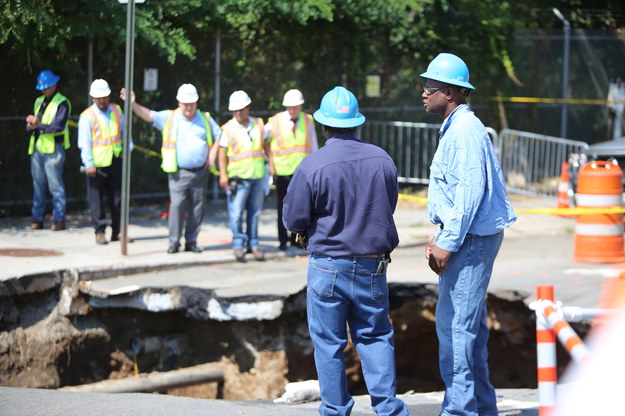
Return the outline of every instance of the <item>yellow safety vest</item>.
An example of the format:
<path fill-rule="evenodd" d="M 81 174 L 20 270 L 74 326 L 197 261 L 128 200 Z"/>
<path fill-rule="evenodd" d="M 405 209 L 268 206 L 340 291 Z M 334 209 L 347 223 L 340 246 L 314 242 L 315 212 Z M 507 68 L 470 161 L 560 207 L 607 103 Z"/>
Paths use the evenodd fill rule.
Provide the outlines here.
<path fill-rule="evenodd" d="M 243 179 L 259 179 L 265 177 L 265 153 L 263 147 L 264 125 L 263 120 L 259 118 L 252 118 L 252 129 L 248 132 L 244 129 L 237 128 L 238 122 L 233 118 L 222 126 L 222 132 L 228 140 L 228 146 L 226 154 L 228 159 L 227 174 L 230 177 L 235 177 Z"/>
<path fill-rule="evenodd" d="M 297 124 L 295 134 L 290 127 L 290 117 L 287 111 L 283 111 L 270 118 L 267 122 L 271 123 L 273 138 L 271 142 L 271 149 L 275 171 L 277 176 L 288 176 L 293 174 L 303 159 L 312 152 L 312 144 L 314 128 L 314 123 L 311 115 L 301 112 Z"/>
<path fill-rule="evenodd" d="M 64 136 L 63 145 L 64 149 L 68 149 L 70 145 L 68 123 L 71 110 L 71 103 L 67 98 L 57 91 L 44 111 L 41 119 L 39 123 L 46 125 L 51 123 L 55 118 L 59 105 L 63 102 L 67 102 L 68 108 L 68 116 L 63 130 L 59 132 L 51 133 L 40 132 L 39 136 L 36 142 L 37 151 L 43 154 L 52 154 L 55 150 L 55 138 L 58 136 Z M 34 114 L 37 115 L 45 98 L 43 95 L 36 99 L 34 106 Z M 35 135 L 31 134 L 28 152 L 29 156 L 34 153 L 35 145 Z"/>
<path fill-rule="evenodd" d="M 161 149 L 162 161 L 161 167 L 164 172 L 169 173 L 173 173 L 178 171 L 176 147 L 178 128 L 178 119 L 183 116 L 179 107 L 178 109 L 169 111 L 168 118 L 162 131 L 162 145 Z M 210 114 L 207 112 L 203 113 L 198 110 L 195 111 L 204 125 L 206 132 L 206 140 L 209 151 L 213 143 L 212 133 L 209 125 Z M 209 170 L 213 173 L 217 172 L 214 167 Z"/>
<path fill-rule="evenodd" d="M 115 104 L 109 104 L 110 115 L 108 119 L 92 105 L 83 112 L 81 116 L 89 117 L 91 124 L 91 144 L 93 161 L 95 167 L 106 167 L 111 166 L 113 157 L 119 157 L 122 152 L 121 123 L 121 109 L 119 105 Z"/>

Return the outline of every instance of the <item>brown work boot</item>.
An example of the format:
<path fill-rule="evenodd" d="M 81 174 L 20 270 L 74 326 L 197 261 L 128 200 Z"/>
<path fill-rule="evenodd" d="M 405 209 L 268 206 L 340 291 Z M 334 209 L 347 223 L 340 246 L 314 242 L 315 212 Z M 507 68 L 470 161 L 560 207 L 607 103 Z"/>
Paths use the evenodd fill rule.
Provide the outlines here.
<path fill-rule="evenodd" d="M 108 244 L 108 242 L 106 238 L 104 233 L 96 233 L 96 244 L 103 245 Z"/>
<path fill-rule="evenodd" d="M 65 223 L 61 221 L 62 222 L 54 222 L 51 227 L 51 231 L 61 231 L 66 229 Z"/>
<path fill-rule="evenodd" d="M 265 261 L 265 255 L 263 251 L 258 248 L 254 248 L 253 250 L 252 248 L 252 253 L 256 261 Z"/>
<path fill-rule="evenodd" d="M 244 253 L 243 249 L 235 249 L 234 251 L 234 255 L 237 261 L 240 262 L 244 262 L 246 261 L 244 255 L 245 257 L 245 251 Z"/>
<path fill-rule="evenodd" d="M 39 230 L 43 229 L 43 222 L 41 221 L 33 221 L 31 224 L 30 228 L 33 230 Z"/>

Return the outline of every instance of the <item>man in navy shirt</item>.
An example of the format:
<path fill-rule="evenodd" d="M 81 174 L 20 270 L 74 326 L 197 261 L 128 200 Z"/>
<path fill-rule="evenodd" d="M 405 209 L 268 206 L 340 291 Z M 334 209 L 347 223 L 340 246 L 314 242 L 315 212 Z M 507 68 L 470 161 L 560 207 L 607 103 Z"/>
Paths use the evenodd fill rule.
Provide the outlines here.
<path fill-rule="evenodd" d="M 303 160 L 293 175 L 284 202 L 283 225 L 292 232 L 307 236 L 307 248 L 310 252 L 307 280 L 307 311 L 310 336 L 315 348 L 314 354 L 320 387 L 322 403 L 319 409 L 321 415 L 349 415 L 355 402 L 348 392 L 343 352 L 347 344 L 347 323 L 350 330 L 352 341 L 361 359 L 363 372 L 373 408 L 377 414 L 392 415 L 408 415 L 405 403 L 396 397 L 396 379 L 393 336 L 394 332 L 388 318 L 388 294 L 386 271 L 391 251 L 398 245 L 398 237 L 393 218 L 398 196 L 397 171 L 392 159 L 380 148 L 364 143 L 355 136 L 355 128 L 365 123 L 365 118 L 359 111 L 357 98 L 344 87 L 336 87 L 323 96 L 320 108 L 312 117 L 321 125 L 326 142 L 324 147 Z"/>

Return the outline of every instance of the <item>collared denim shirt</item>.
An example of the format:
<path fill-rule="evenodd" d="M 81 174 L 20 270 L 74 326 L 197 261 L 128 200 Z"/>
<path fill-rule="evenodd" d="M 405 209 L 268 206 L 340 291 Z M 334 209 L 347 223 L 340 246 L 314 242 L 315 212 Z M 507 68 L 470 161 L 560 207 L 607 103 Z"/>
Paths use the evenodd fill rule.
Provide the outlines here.
<path fill-rule="evenodd" d="M 455 253 L 462 244 L 467 234 L 484 236 L 496 234 L 516 221 L 517 217 L 512 208 L 506 191 L 504 178 L 492 144 L 484 126 L 471 110 L 468 104 L 462 104 L 451 113 L 443 122 L 441 128 L 441 138 L 430 169 L 430 183 L 428 189 L 428 200 L 429 216 L 432 223 L 441 225 L 435 236 L 437 247 Z"/>

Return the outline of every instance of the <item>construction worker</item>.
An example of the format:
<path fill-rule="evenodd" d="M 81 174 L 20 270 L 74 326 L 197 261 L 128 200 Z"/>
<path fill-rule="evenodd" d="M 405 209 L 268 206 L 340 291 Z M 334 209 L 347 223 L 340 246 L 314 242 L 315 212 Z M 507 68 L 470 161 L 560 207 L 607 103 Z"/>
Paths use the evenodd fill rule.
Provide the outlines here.
<path fill-rule="evenodd" d="M 308 264 L 306 308 L 310 336 L 315 348 L 314 355 L 322 402 L 319 408 L 320 415 L 349 415 L 355 403 L 347 388 L 344 352 L 348 342 L 347 328 L 361 360 L 363 373 L 375 414 L 401 416 L 409 414 L 406 406 L 396 395 L 396 378 L 394 348 L 394 331 L 388 317 L 389 302 L 386 272 L 391 253 L 398 244 L 399 240 L 393 217 L 398 197 L 397 170 L 393 161 L 385 151 L 376 146 L 362 142 L 355 134 L 357 127 L 365 123 L 365 116 L 360 113 L 357 98 L 344 87 L 337 86 L 324 95 L 320 107 L 312 116 L 322 127 L 322 132 L 326 141 L 323 148 L 304 159 L 294 174 L 284 202 L 284 225 L 291 231 L 306 236 L 311 255 Z"/>
<path fill-rule="evenodd" d="M 119 105 L 110 103 L 110 96 L 111 90 L 107 81 L 100 79 L 95 79 L 90 86 L 90 94 L 93 104 L 80 114 L 78 126 L 78 146 L 81 152 L 81 158 L 88 181 L 88 196 L 92 221 L 95 231 L 96 244 L 103 245 L 108 243 L 105 234 L 107 222 L 104 206 L 104 198 L 106 194 L 110 211 L 112 232 L 110 241 L 120 241 L 120 233 L 122 173 L 123 164 L 122 159 L 124 128 L 124 115 Z"/>
<path fill-rule="evenodd" d="M 312 115 L 302 112 L 302 107 L 305 101 L 302 93 L 296 89 L 291 89 L 285 93 L 282 104 L 287 109 L 269 118 L 266 126 L 267 136 L 271 144 L 271 150 L 269 160 L 269 174 L 275 178 L 277 201 L 277 220 L 279 244 L 279 249 L 283 251 L 288 249 L 287 243 L 294 247 L 296 246 L 295 234 L 290 235 L 282 223 L 282 217 L 283 201 L 293 174 L 302 160 L 312 152 L 318 150 L 317 136 Z"/>
<path fill-rule="evenodd" d="M 154 111 L 136 103 L 134 91 L 131 95 L 133 111 L 136 115 L 162 132 L 162 168 L 168 175 L 170 202 L 168 219 L 169 235 L 169 245 L 167 252 L 171 254 L 178 253 L 184 220 L 185 212 L 187 216 L 185 228 L 185 252 L 201 253 L 202 249 L 197 245 L 197 239 L 202 223 L 204 211 L 204 204 L 208 183 L 209 169 L 213 167 L 209 159 L 209 152 L 214 142 L 220 139 L 221 129 L 208 112 L 198 110 L 199 95 L 194 85 L 185 83 L 179 87 L 177 94 L 178 108 L 174 110 Z M 126 100 L 126 91 L 122 88 L 121 98 Z"/>
<path fill-rule="evenodd" d="M 246 252 L 251 252 L 257 261 L 264 261 L 264 252 L 259 248 L 258 224 L 264 198 L 265 158 L 270 153 L 269 144 L 262 119 L 249 116 L 251 100 L 245 91 L 239 90 L 230 95 L 228 109 L 234 117 L 222 126 L 223 133 L 219 145 L 219 156 L 220 185 L 227 193 L 227 197 L 229 220 L 233 241 L 232 245 L 236 261 L 244 262 Z M 243 230 L 243 210 L 247 211 L 246 217 L 247 221 L 245 233 Z"/>
<path fill-rule="evenodd" d="M 39 230 L 44 228 L 44 222 L 46 191 L 46 184 L 52 196 L 53 202 L 53 222 L 51 226 L 51 231 L 58 231 L 65 230 L 66 198 L 63 177 L 63 172 L 65 157 L 65 151 L 70 147 L 68 122 L 71 111 L 71 102 L 56 89 L 60 77 L 49 70 L 42 70 L 37 78 L 36 89 L 42 92 L 41 96 L 36 99 L 34 106 L 34 114 L 28 115 L 26 119 L 26 128 L 31 133 L 28 153 L 31 157 L 31 172 L 33 179 L 33 196 L 31 229 Z"/>
<path fill-rule="evenodd" d="M 430 267 L 439 277 L 439 291 L 436 309 L 436 329 L 439 342 L 439 364 L 441 375 L 446 387 L 441 415 L 463 415 L 470 416 L 498 414 L 495 391 L 489 379 L 487 340 L 489 336 L 487 321 L 486 295 L 495 260 L 503 240 L 504 230 L 517 219 L 507 195 L 504 178 L 488 133 L 482 123 L 471 110 L 466 98 L 474 87 L 469 81 L 469 69 L 462 59 L 450 53 L 441 53 L 431 61 L 426 71 L 420 76 L 426 80 L 421 96 L 425 111 L 441 118 L 440 140 L 431 165 L 428 192 L 428 205 L 430 221 L 438 228 L 424 251 Z"/>

